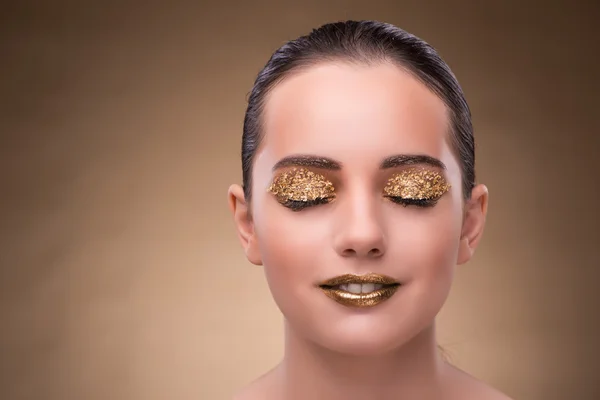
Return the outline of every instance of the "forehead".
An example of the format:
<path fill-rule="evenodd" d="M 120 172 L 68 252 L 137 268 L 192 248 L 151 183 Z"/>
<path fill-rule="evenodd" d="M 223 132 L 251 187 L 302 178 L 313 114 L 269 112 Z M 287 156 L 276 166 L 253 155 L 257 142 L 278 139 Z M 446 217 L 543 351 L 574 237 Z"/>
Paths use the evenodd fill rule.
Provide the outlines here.
<path fill-rule="evenodd" d="M 364 164 L 378 164 L 386 156 L 402 153 L 426 154 L 440 159 L 448 165 L 452 157 L 447 145 L 447 138 L 449 127 L 447 112 L 444 102 L 413 76 L 394 65 L 360 66 L 339 63 L 318 65 L 291 75 L 278 84 L 268 96 L 263 117 L 264 137 L 261 159 L 275 163 L 279 158 L 292 154 L 313 154 L 335 158 L 346 164 L 351 161 L 362 160 Z"/>

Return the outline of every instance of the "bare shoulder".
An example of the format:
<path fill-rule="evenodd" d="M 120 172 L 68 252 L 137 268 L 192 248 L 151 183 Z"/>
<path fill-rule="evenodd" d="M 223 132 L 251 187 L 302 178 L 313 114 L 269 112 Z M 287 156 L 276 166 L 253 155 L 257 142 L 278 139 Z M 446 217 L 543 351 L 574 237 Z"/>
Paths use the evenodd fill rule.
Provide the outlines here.
<path fill-rule="evenodd" d="M 252 385 L 250 385 L 243 388 L 236 392 L 232 398 L 232 400 L 256 400 L 260 398 L 258 393 L 250 387 Z"/>
<path fill-rule="evenodd" d="M 451 386 L 452 387 L 451 392 L 452 393 L 451 400 L 457 399 L 498 400 L 513 400 L 505 394 L 467 373 L 457 368 L 452 367 L 451 378 L 452 381 Z"/>
<path fill-rule="evenodd" d="M 259 379 L 255 381 L 242 388 L 233 396 L 232 400 L 259 400 L 271 398 L 267 395 L 268 391 L 263 382 Z"/>
<path fill-rule="evenodd" d="M 269 371 L 241 389 L 233 396 L 232 400 L 268 400 L 277 398 L 278 389 L 275 383 L 274 375 L 277 373 L 275 368 Z"/>
<path fill-rule="evenodd" d="M 484 400 L 513 400 L 505 394 L 490 386 L 472 377 L 473 381 L 470 385 L 465 387 L 463 399 L 467 398 L 471 399 Z"/>

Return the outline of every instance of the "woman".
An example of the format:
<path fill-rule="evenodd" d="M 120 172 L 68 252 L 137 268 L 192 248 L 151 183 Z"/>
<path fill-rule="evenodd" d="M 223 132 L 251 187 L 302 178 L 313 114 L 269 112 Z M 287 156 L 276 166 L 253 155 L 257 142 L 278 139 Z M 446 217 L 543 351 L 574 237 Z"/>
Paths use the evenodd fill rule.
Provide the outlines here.
<path fill-rule="evenodd" d="M 455 267 L 470 260 L 482 236 L 489 195 L 485 185 L 475 184 L 473 131 L 469 109 L 460 87 L 450 69 L 427 43 L 392 25 L 373 21 L 347 21 L 323 26 L 277 50 L 257 78 L 249 99 L 242 140 L 243 186 L 233 185 L 229 191 L 229 202 L 242 246 L 250 263 L 263 266 L 272 295 L 285 318 L 285 354 L 281 363 L 240 392 L 236 398 L 269 400 L 356 399 L 504 399 L 508 398 L 445 362 L 436 347 L 435 318 L 448 296 Z"/>

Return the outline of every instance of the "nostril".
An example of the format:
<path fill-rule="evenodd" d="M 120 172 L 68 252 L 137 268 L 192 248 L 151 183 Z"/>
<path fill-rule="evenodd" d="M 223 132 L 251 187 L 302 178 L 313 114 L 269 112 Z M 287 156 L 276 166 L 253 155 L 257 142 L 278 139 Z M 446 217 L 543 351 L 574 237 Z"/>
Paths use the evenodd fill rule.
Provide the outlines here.
<path fill-rule="evenodd" d="M 356 256 L 356 250 L 352 249 L 347 249 L 343 251 L 343 255 L 346 256 Z"/>
<path fill-rule="evenodd" d="M 374 248 L 370 250 L 369 250 L 366 254 L 361 252 L 362 256 L 373 257 L 378 257 L 382 255 L 384 253 L 378 248 Z M 357 250 L 350 248 L 343 250 L 342 255 L 346 257 L 355 257 L 359 255 L 359 251 L 358 253 Z"/>
<path fill-rule="evenodd" d="M 381 250 L 377 248 L 372 248 L 368 253 L 369 256 L 377 256 L 381 255 Z"/>

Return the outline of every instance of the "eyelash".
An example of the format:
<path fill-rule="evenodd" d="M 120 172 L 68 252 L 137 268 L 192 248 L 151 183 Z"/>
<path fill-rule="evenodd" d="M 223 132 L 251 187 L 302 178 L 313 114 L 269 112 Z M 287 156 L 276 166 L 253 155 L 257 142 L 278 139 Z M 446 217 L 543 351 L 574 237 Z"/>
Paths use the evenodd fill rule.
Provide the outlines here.
<path fill-rule="evenodd" d="M 391 201 L 404 207 L 414 206 L 420 208 L 427 208 L 435 206 L 439 199 L 434 198 L 430 199 L 410 199 L 393 196 L 385 196 Z M 282 203 L 282 205 L 292 210 L 292 211 L 297 212 L 310 207 L 329 203 L 334 198 L 331 197 L 327 198 L 320 198 L 313 200 L 304 201 L 298 200 L 288 200 Z"/>
<path fill-rule="evenodd" d="M 404 206 L 402 207 L 415 206 L 421 208 L 427 208 L 435 206 L 439 199 L 435 198 L 427 199 L 411 199 L 393 196 L 386 196 L 389 200 L 395 203 Z"/>
<path fill-rule="evenodd" d="M 309 200 L 305 201 L 299 200 L 287 200 L 281 203 L 284 206 L 290 209 L 295 212 L 301 211 L 306 208 L 329 203 L 333 198 L 329 197 L 327 198 L 318 198 L 314 200 Z"/>

